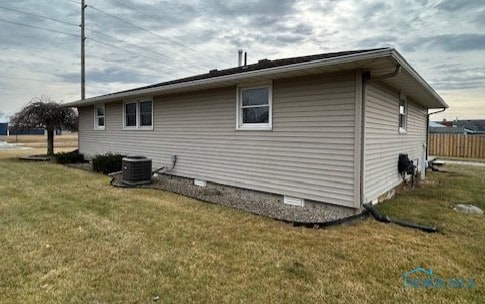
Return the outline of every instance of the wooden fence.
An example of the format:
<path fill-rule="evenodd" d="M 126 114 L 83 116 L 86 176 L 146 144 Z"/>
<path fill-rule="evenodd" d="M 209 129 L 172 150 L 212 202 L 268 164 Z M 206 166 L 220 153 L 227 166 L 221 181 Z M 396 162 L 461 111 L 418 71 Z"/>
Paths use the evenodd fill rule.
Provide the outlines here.
<path fill-rule="evenodd" d="M 458 157 L 469 158 L 485 158 L 485 136 L 452 134 L 429 134 L 428 151 L 429 155 L 436 156 Z"/>

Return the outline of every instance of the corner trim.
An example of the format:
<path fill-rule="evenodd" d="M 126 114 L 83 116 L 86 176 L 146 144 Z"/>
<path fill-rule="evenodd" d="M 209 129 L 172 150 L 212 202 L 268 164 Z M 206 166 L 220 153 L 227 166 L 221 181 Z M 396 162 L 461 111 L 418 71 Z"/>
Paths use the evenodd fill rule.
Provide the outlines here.
<path fill-rule="evenodd" d="M 363 89 L 362 74 L 362 70 L 355 70 L 355 99 L 354 130 L 355 128 L 354 137 L 354 207 L 359 208 L 361 205 L 361 198 L 362 196 L 361 185 L 362 173 L 361 175 L 362 167 L 362 136 L 364 136 L 362 123 L 363 121 Z"/>

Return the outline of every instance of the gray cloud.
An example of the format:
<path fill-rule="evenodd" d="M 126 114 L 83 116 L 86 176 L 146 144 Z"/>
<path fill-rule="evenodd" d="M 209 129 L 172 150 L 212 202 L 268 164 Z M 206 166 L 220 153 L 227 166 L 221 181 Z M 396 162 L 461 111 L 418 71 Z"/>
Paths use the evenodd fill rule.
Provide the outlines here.
<path fill-rule="evenodd" d="M 153 80 L 153 76 L 143 74 L 136 70 L 114 68 L 110 67 L 111 68 L 99 69 L 92 69 L 87 72 L 86 77 L 87 81 L 105 83 L 115 82 L 120 83 L 145 83 L 149 80 Z M 63 81 L 73 83 L 79 83 L 80 79 L 80 73 L 66 73 L 58 76 Z"/>
<path fill-rule="evenodd" d="M 485 5 L 483 1 L 481 0 L 444 0 L 440 2 L 436 5 L 437 9 L 450 12 L 453 12 L 461 10 L 467 10 L 479 8 L 483 8 Z"/>
<path fill-rule="evenodd" d="M 471 89 L 475 89 L 483 87 L 485 84 L 485 76 L 480 77 L 470 76 L 458 76 L 456 77 L 450 77 L 432 80 L 430 82 L 433 87 L 437 90 L 444 91 L 456 90 Z"/>
<path fill-rule="evenodd" d="M 437 76 L 433 77 L 430 82 L 436 89 L 445 91 L 461 89 L 477 89 L 485 86 L 485 65 L 475 66 L 471 66 L 453 63 L 445 63 L 434 67 Z"/>
<path fill-rule="evenodd" d="M 485 27 L 485 17 L 484 19 L 485 11 L 485 7 L 484 7 L 479 10 L 476 11 L 476 15 L 473 19 L 472 22 L 476 24 L 482 28 Z"/>
<path fill-rule="evenodd" d="M 392 35 L 380 35 L 378 36 L 373 36 L 359 40 L 356 44 L 358 48 L 369 48 L 388 47 L 396 47 L 399 45 L 398 42 L 398 37 L 396 37 Z"/>
<path fill-rule="evenodd" d="M 8 122 L 10 119 L 10 115 L 7 114 L 0 111 L 0 122 Z"/>
<path fill-rule="evenodd" d="M 297 2 L 293 0 L 273 0 L 255 1 L 239 0 L 235 1 L 213 0 L 203 1 L 203 10 L 214 16 L 234 17 L 245 16 L 255 17 L 264 16 L 284 16 L 289 14 L 295 10 L 293 5 Z"/>
<path fill-rule="evenodd" d="M 405 44 L 407 50 L 430 49 L 428 48 L 440 49 L 452 52 L 485 51 L 485 34 L 477 33 L 467 33 L 465 34 L 448 34 L 425 37 L 418 38 L 411 42 Z"/>
<path fill-rule="evenodd" d="M 363 15 L 367 19 L 381 18 L 384 13 L 392 8 L 389 4 L 383 1 L 382 2 L 378 2 L 362 3 L 364 4 L 361 9 L 361 11 Z"/>
<path fill-rule="evenodd" d="M 215 68 L 227 68 L 235 65 L 237 48 L 248 51 L 249 64 L 261 58 L 278 58 L 352 49 L 388 46 L 397 48 L 436 89 L 451 96 L 469 96 L 471 90 L 480 91 L 479 97 L 485 95 L 483 75 L 480 71 L 485 53 L 485 35 L 483 31 L 485 7 L 483 0 L 449 0 L 439 2 L 424 0 L 398 0 L 394 1 L 372 0 L 362 1 L 340 0 L 284 0 L 189 0 L 185 1 L 163 0 L 108 0 L 87 2 L 94 7 L 120 17 L 160 36 L 153 35 L 101 13 L 90 7 L 86 10 L 87 37 L 113 45 L 109 46 L 88 39 L 86 47 L 87 94 L 91 96 L 200 73 Z M 14 113 L 25 100 L 37 95 L 48 94 L 57 99 L 72 100 L 79 98 L 79 38 L 72 37 L 0 22 L 0 65 L 2 69 L 0 76 L 0 97 L 3 113 Z M 4 6 L 52 17 L 75 24 L 79 23 L 79 6 L 68 1 L 60 1 L 55 5 L 46 0 L 7 1 Z M 79 28 L 20 14 L 0 10 L 3 19 L 79 34 Z M 95 33 L 91 29 L 126 41 L 130 44 Z M 2 74 L 18 78 L 1 78 Z M 125 7 L 121 3 L 136 10 Z"/>

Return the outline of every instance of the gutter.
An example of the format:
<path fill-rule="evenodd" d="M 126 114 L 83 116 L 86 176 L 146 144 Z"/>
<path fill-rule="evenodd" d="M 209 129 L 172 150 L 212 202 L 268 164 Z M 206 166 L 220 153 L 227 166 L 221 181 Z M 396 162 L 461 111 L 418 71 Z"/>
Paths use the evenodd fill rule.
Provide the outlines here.
<path fill-rule="evenodd" d="M 408 73 L 415 79 L 417 80 L 419 84 L 426 88 L 428 92 L 430 92 L 433 97 L 440 101 L 440 102 L 443 106 L 443 108 L 447 108 L 449 107 L 446 103 L 430 85 L 420 76 L 417 72 L 395 49 L 391 49 L 391 55 L 396 61 L 399 65 L 403 66 Z"/>
<path fill-rule="evenodd" d="M 89 98 L 83 101 L 79 100 L 65 104 L 65 106 L 75 107 L 78 106 L 91 105 L 96 103 L 116 100 L 144 95 L 151 95 L 167 91 L 210 84 L 216 84 L 220 82 L 236 82 L 239 80 L 251 77 L 257 77 L 275 74 L 308 69 L 323 67 L 354 62 L 358 60 L 370 60 L 385 57 L 393 57 L 396 50 L 389 48 L 384 50 L 370 51 L 366 53 L 354 54 L 338 57 L 321 59 L 312 61 L 284 66 L 258 70 L 205 79 L 152 88 L 144 89 L 122 93 L 115 93 L 107 95 Z"/>

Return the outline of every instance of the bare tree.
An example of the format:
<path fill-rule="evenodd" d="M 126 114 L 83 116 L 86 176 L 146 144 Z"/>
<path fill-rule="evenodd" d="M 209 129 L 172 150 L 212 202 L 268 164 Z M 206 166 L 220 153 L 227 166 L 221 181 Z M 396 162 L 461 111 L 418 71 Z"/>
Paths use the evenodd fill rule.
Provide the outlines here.
<path fill-rule="evenodd" d="M 62 104 L 52 101 L 50 97 L 44 95 L 40 97 L 35 97 L 19 112 L 15 114 L 12 120 L 14 127 L 19 128 L 45 128 L 47 131 L 47 140 L 48 144 L 47 151 L 48 155 L 54 155 L 54 131 L 58 128 L 63 128 L 69 130 L 75 130 L 77 126 L 77 113 L 73 108 L 65 107 Z"/>

